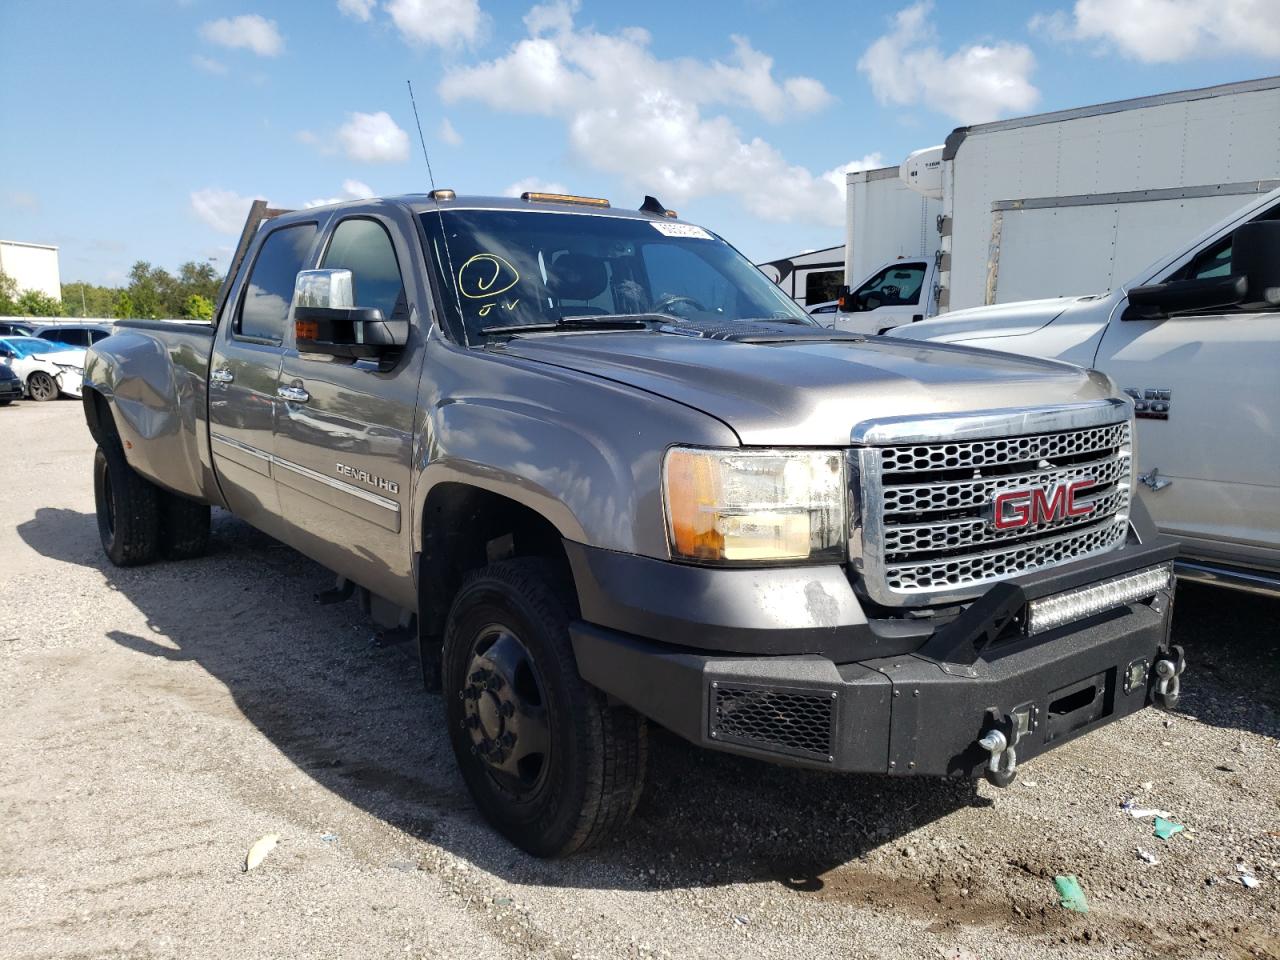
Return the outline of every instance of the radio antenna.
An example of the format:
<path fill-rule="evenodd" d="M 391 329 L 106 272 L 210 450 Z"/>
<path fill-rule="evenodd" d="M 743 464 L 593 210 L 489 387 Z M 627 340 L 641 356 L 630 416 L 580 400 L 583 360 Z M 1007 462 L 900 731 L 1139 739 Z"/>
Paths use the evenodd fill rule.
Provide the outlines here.
<path fill-rule="evenodd" d="M 446 230 L 440 205 L 441 199 L 437 195 L 437 189 L 426 143 L 414 94 L 411 80 L 406 80 L 416 126 L 428 172 L 432 198 L 435 203 L 440 226 L 440 235 L 444 246 L 445 256 L 449 272 L 448 282 L 454 289 L 454 295 L 458 310 L 458 321 L 462 328 L 463 336 L 469 346 L 469 339 L 464 318 L 458 285 L 462 281 L 456 275 L 448 243 Z"/>

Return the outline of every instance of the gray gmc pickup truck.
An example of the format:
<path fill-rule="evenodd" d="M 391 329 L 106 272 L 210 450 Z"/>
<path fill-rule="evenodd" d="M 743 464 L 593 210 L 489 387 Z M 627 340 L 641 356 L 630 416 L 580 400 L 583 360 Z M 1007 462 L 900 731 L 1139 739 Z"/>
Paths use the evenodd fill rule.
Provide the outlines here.
<path fill-rule="evenodd" d="M 520 199 L 464 198 L 442 191 L 290 212 L 254 207 L 209 327 L 133 321 L 89 350 L 83 408 L 98 447 L 93 472 L 104 550 L 117 565 L 199 555 L 209 541 L 210 505 L 221 506 L 336 572 L 328 600 L 358 594 L 376 620 L 414 631 L 427 686 L 442 688 L 456 761 L 479 808 L 513 842 L 536 855 L 561 856 L 601 839 L 629 817 L 642 786 L 649 720 L 707 748 L 825 770 L 986 778 L 1006 786 L 1025 760 L 1153 703 L 1169 708 L 1179 695 L 1183 653 L 1169 643 L 1174 545 L 1158 537 L 1131 489 L 1133 406 L 1104 375 L 1057 362 L 831 331 L 818 326 L 727 243 L 652 200 L 633 212 L 593 199 L 529 193 Z"/>

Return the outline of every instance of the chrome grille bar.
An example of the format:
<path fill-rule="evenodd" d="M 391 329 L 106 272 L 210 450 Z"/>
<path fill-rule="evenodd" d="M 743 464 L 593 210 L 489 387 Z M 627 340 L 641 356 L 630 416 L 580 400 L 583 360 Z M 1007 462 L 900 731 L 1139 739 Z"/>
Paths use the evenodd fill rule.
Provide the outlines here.
<path fill-rule="evenodd" d="M 854 527 L 850 540 L 850 563 L 869 599 L 887 606 L 927 605 L 971 600 L 992 583 L 1113 549 L 1125 541 L 1131 492 L 1131 408 L 1123 402 L 1108 400 L 1089 404 L 931 418 L 904 418 L 860 424 L 855 428 L 851 467 Z M 1027 523 L 1002 529 L 993 523 L 996 500 L 1000 495 L 1043 498 Z M 1091 508 L 1086 515 L 1070 515 L 1055 507 L 1057 492 L 1083 480 L 1093 481 L 1073 503 Z"/>

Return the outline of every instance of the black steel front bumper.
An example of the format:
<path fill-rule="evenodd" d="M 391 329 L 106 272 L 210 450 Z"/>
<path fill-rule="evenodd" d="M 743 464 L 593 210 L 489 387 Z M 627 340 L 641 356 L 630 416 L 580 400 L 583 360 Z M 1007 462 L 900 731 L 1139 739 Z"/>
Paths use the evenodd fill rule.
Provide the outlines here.
<path fill-rule="evenodd" d="M 839 623 L 840 609 L 827 609 L 830 625 L 780 629 L 773 644 L 753 630 L 742 635 L 754 647 L 791 646 L 794 652 L 769 655 L 723 652 L 726 598 L 709 589 L 669 599 L 661 605 L 669 622 L 671 608 L 712 610 L 701 620 L 672 623 L 672 634 L 619 630 L 617 610 L 579 582 L 584 618 L 597 609 L 616 621 L 607 626 L 580 620 L 570 628 L 579 669 L 586 680 L 695 744 L 780 762 L 833 770 L 959 776 L 981 776 L 992 756 L 978 741 L 996 729 L 1015 747 L 1019 763 L 1151 704 L 1158 682 L 1155 663 L 1179 657 L 1168 645 L 1173 586 L 1148 601 L 1134 602 L 1029 638 L 1020 627 L 1028 601 L 1172 561 L 1177 546 L 1161 540 L 1130 545 L 1109 555 L 997 584 L 955 619 L 924 637 L 910 636 L 911 650 L 901 650 L 904 639 L 867 623 Z M 570 551 L 576 574 L 600 560 Z M 651 629 L 657 613 L 638 613 L 633 623 Z M 832 654 L 848 648 L 865 653 L 855 659 Z"/>

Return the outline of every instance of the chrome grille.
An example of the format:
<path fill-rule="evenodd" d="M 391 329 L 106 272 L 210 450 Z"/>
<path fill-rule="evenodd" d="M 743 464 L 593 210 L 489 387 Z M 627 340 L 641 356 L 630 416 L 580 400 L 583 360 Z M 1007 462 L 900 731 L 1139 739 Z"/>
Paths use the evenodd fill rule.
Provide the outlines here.
<path fill-rule="evenodd" d="M 852 453 L 856 525 L 851 541 L 851 560 L 870 599 L 893 606 L 963 601 L 979 594 L 989 584 L 1115 548 L 1125 542 L 1130 498 L 1131 429 L 1128 406 L 1114 401 L 1070 407 L 1059 416 L 1051 409 L 964 417 L 962 439 L 955 440 L 958 420 L 887 421 L 861 425 L 854 433 L 865 445 Z M 1075 502 L 1093 507 L 1086 516 L 1065 516 L 1059 511 L 1026 527 L 999 529 L 993 522 L 995 500 L 1001 493 L 1054 490 L 1085 478 L 1095 481 Z"/>

